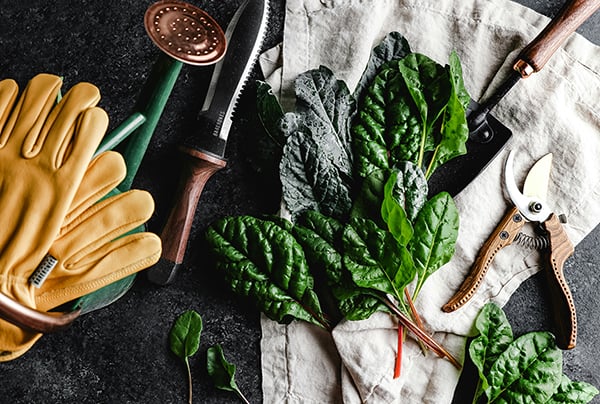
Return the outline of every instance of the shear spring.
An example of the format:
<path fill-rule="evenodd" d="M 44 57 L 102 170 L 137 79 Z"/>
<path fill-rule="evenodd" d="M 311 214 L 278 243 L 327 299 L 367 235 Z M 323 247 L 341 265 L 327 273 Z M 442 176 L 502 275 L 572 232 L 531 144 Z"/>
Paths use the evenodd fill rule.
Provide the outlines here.
<path fill-rule="evenodd" d="M 550 244 L 547 235 L 539 235 L 533 236 L 520 232 L 516 236 L 514 240 L 518 244 L 527 248 L 539 250 L 543 250 L 548 248 Z"/>

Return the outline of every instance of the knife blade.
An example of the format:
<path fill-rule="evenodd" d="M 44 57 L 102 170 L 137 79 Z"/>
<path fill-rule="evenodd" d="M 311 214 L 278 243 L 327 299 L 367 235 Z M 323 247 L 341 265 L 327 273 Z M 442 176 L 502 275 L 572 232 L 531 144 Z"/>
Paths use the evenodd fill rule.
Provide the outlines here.
<path fill-rule="evenodd" d="M 572 0 L 567 2 L 559 12 L 550 22 L 519 54 L 514 64 L 512 71 L 491 96 L 481 103 L 471 100 L 466 112 L 469 129 L 469 139 L 467 143 L 467 154 L 454 159 L 444 165 L 444 170 L 437 170 L 430 179 L 430 195 L 445 189 L 453 195 L 457 194 L 465 187 L 498 155 L 512 136 L 512 131 L 492 115 L 492 110 L 510 91 L 521 79 L 529 77 L 533 74 L 540 71 L 556 51 L 573 32 L 600 8 L 600 0 Z"/>
<path fill-rule="evenodd" d="M 227 49 L 224 58 L 215 65 L 202 108 L 198 115 L 196 132 L 184 139 L 184 144 L 180 148 L 186 159 L 176 199 L 161 234 L 163 245 L 163 253 L 158 263 L 147 271 L 150 282 L 165 286 L 173 281 L 183 261 L 194 216 L 203 188 L 211 176 L 226 165 L 225 150 L 237 101 L 257 59 L 266 31 L 269 12 L 268 0 L 245 0 L 238 8 L 226 28 Z"/>

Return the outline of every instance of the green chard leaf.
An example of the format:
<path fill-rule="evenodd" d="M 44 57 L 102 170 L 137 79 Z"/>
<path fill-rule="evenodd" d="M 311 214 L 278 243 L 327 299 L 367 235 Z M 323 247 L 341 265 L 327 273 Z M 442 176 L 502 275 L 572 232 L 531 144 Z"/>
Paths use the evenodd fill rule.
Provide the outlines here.
<path fill-rule="evenodd" d="M 203 325 L 201 316 L 195 310 L 189 310 L 180 315 L 175 321 L 170 331 L 169 336 L 170 347 L 173 353 L 183 360 L 185 364 L 188 378 L 189 403 L 192 403 L 193 393 L 193 388 L 191 370 L 188 358 L 192 356 L 198 351 Z"/>
<path fill-rule="evenodd" d="M 355 169 L 357 176 L 364 178 L 368 177 L 373 171 L 380 169 L 389 169 L 396 163 L 400 161 L 416 161 L 418 154 L 422 129 L 419 113 L 409 94 L 405 83 L 398 69 L 398 61 L 393 61 L 384 65 L 367 90 L 360 106 L 352 128 Z"/>
<path fill-rule="evenodd" d="M 428 187 L 427 182 L 421 169 L 412 163 L 408 162 L 401 162 L 394 168 L 393 168 L 384 188 L 384 197 L 381 206 L 381 214 L 383 219 L 387 224 L 389 230 L 400 244 L 407 245 L 413 235 L 414 230 L 412 224 L 427 199 Z"/>
<path fill-rule="evenodd" d="M 406 39 L 399 32 L 389 32 L 386 36 L 372 51 L 366 67 L 354 92 L 354 97 L 357 101 L 361 99 L 364 92 L 380 69 L 385 63 L 395 59 L 400 59 L 411 53 L 410 47 Z"/>
<path fill-rule="evenodd" d="M 344 226 L 338 221 L 314 211 L 306 211 L 299 216 L 293 231 L 294 236 L 304 249 L 311 271 L 323 271 L 326 282 L 337 303 L 338 308 L 344 317 L 350 320 L 355 320 L 367 318 L 376 310 L 381 309 L 382 305 L 379 300 L 370 295 L 367 291 L 356 286 L 352 280 L 350 273 L 343 268 L 342 237 Z"/>
<path fill-rule="evenodd" d="M 223 271 L 226 281 L 234 292 L 242 296 L 253 298 L 258 307 L 270 318 L 281 323 L 287 323 L 294 318 L 304 320 L 327 328 L 318 299 L 313 289 L 314 281 L 309 271 L 304 252 L 291 233 L 270 220 L 263 220 L 248 216 L 239 216 L 220 219 L 208 227 L 206 235 L 208 243 L 217 260 L 216 265 L 219 270 Z"/>
<path fill-rule="evenodd" d="M 470 102 L 470 96 L 465 86 L 463 76 L 463 72 L 459 57 L 456 51 L 452 51 L 449 58 L 449 63 L 448 67 L 452 84 L 453 90 L 456 93 L 459 100 L 464 109 L 466 110 Z"/>
<path fill-rule="evenodd" d="M 447 66 L 452 86 L 448 102 L 444 110 L 440 132 L 441 137 L 436 147 L 427 171 L 428 178 L 437 168 L 453 158 L 466 154 L 466 142 L 468 138 L 469 131 L 466 116 L 466 108 L 470 100 L 470 98 L 464 86 L 462 75 L 462 68 L 457 55 L 454 51 L 450 56 L 450 64 Z"/>
<path fill-rule="evenodd" d="M 348 215 L 351 208 L 352 200 L 350 196 L 350 184 L 341 177 L 337 168 L 333 165 L 331 160 L 323 158 L 324 152 L 319 144 L 315 142 L 312 138 L 301 133 L 296 133 L 295 135 L 289 136 L 284 151 L 284 157 L 280 164 L 280 175 L 283 198 L 289 211 L 294 215 L 306 210 L 317 210 L 331 216 L 341 219 Z"/>
<path fill-rule="evenodd" d="M 199 347 L 200 338 L 203 326 L 201 317 L 195 310 L 189 310 L 180 315 L 176 320 L 169 334 L 170 348 L 179 358 L 185 360 L 196 353 Z"/>
<path fill-rule="evenodd" d="M 419 212 L 427 200 L 428 190 L 428 185 L 423 172 L 418 166 L 410 162 L 400 162 L 392 169 L 397 173 L 395 184 L 391 190 L 391 194 L 405 210 L 408 218 L 412 222 L 415 220 Z"/>
<path fill-rule="evenodd" d="M 417 216 L 414 226 L 414 235 L 409 245 L 409 249 L 412 255 L 418 278 L 414 294 L 415 299 L 428 277 L 451 259 L 454 253 L 459 227 L 459 214 L 452 198 L 447 192 L 441 192 L 426 202 Z"/>
<path fill-rule="evenodd" d="M 365 218 L 371 219 L 377 223 L 379 227 L 385 227 L 381 215 L 381 207 L 383 202 L 384 188 L 388 174 L 388 170 L 376 170 L 371 172 L 369 176 L 363 179 L 359 192 L 354 200 L 350 214 L 350 217 Z"/>
<path fill-rule="evenodd" d="M 503 310 L 494 303 L 487 303 L 480 311 L 475 320 L 474 326 L 479 333 L 478 337 L 472 340 L 469 347 L 469 354 L 471 359 L 478 370 L 481 382 L 477 392 L 477 397 L 479 397 L 483 391 L 489 387 L 487 376 L 492 365 L 513 341 L 513 336 L 512 329 Z"/>
<path fill-rule="evenodd" d="M 425 175 L 428 179 L 435 168 L 452 158 L 465 152 L 464 144 L 468 135 L 466 123 L 464 104 L 467 93 L 462 80 L 462 72 L 457 56 L 453 53 L 450 57 L 450 66 L 446 67 L 438 64 L 426 56 L 416 53 L 411 53 L 399 60 L 394 60 L 383 65 L 367 89 L 359 107 L 355 122 L 352 128 L 355 169 L 358 176 L 364 178 L 377 169 L 387 169 L 401 161 L 410 161 L 425 170 Z"/>
<path fill-rule="evenodd" d="M 216 388 L 227 391 L 235 392 L 246 404 L 249 401 L 244 397 L 235 380 L 236 365 L 230 363 L 225 359 L 222 347 L 219 343 L 207 349 L 207 371 L 213 382 Z"/>
<path fill-rule="evenodd" d="M 556 347 L 553 335 L 547 332 L 530 332 L 514 340 L 511 327 L 502 309 L 494 303 L 490 302 L 481 309 L 475 320 L 474 327 L 480 333 L 469 345 L 469 354 L 479 373 L 480 380 L 474 398 L 473 403 L 482 401 L 484 392 L 488 403 L 528 402 L 535 403 L 588 403 L 599 393 L 595 387 L 585 382 L 574 382 L 562 373 L 562 351 Z"/>
<path fill-rule="evenodd" d="M 406 84 L 409 93 L 414 103 L 417 106 L 424 131 L 425 136 L 421 142 L 432 144 L 433 140 L 427 139 L 427 135 L 432 131 L 432 127 L 441 115 L 449 98 L 450 90 L 450 81 L 448 77 L 448 71 L 441 65 L 424 55 L 416 53 L 412 53 L 398 62 L 398 68 Z"/>
<path fill-rule="evenodd" d="M 329 160 L 343 173 L 350 176 L 352 172 L 352 155 L 350 139 L 350 125 L 351 119 L 356 109 L 355 101 L 344 82 L 336 79 L 332 71 L 322 65 L 319 69 L 311 70 L 298 76 L 295 83 L 296 95 L 296 113 L 302 117 L 303 123 L 316 143 L 320 145 Z"/>
<path fill-rule="evenodd" d="M 390 232 L 380 229 L 372 220 L 353 218 L 345 227 L 343 236 L 344 256 L 343 260 L 345 268 L 351 273 L 354 283 L 359 287 L 385 293 L 389 293 L 399 299 L 403 299 L 403 289 L 414 279 L 415 270 L 411 256 L 405 246 L 399 245 Z"/>
<path fill-rule="evenodd" d="M 600 392 L 593 386 L 585 382 L 576 382 L 572 381 L 565 375 L 563 375 L 558 389 L 550 399 L 545 403 L 550 404 L 561 404 L 565 403 L 576 404 L 584 404 L 590 402 Z"/>
<path fill-rule="evenodd" d="M 281 105 L 273 93 L 270 85 L 263 81 L 257 81 L 257 108 L 259 118 L 267 134 L 274 144 L 274 148 L 278 148 L 281 152 L 285 142 L 285 138 L 280 128 L 281 121 L 284 115 Z"/>
<path fill-rule="evenodd" d="M 352 175 L 352 156 L 350 138 L 350 123 L 356 108 L 354 100 L 344 82 L 337 80 L 331 71 L 324 66 L 299 75 L 296 81 L 296 91 L 297 103 L 295 112 L 286 114 L 281 121 L 281 128 L 287 138 L 280 165 L 280 178 L 282 185 L 283 197 L 289 210 L 295 214 L 307 209 L 316 210 L 340 219 L 348 216 L 352 203 L 350 192 L 353 184 Z"/>
<path fill-rule="evenodd" d="M 408 218 L 403 204 L 391 194 L 396 186 L 398 178 L 398 171 L 392 171 L 392 172 L 384 188 L 384 198 L 381 207 L 381 215 L 384 221 L 387 225 L 390 232 L 394 237 L 402 246 L 406 246 L 412 237 L 413 235 L 413 228 L 411 222 Z"/>
<path fill-rule="evenodd" d="M 490 403 L 495 402 L 530 402 L 543 403 L 549 400 L 558 388 L 562 377 L 562 352 L 556 347 L 553 335 L 547 332 L 531 332 L 516 339 L 505 351 L 501 353 L 491 367 L 488 378 L 489 387 L 485 391 Z"/>

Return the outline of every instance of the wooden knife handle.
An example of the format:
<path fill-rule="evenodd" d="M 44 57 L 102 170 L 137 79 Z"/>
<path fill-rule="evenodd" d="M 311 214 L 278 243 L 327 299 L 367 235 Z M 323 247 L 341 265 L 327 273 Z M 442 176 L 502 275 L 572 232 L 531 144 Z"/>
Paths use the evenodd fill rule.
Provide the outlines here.
<path fill-rule="evenodd" d="M 565 4 L 561 10 L 533 41 L 524 48 L 515 64 L 515 68 L 523 77 L 527 77 L 533 73 L 541 70 L 549 59 L 570 35 L 578 28 L 596 11 L 600 8 L 600 0 L 572 0 Z"/>
<path fill-rule="evenodd" d="M 182 148 L 186 159 L 174 206 L 171 210 L 169 216 L 160 236 L 162 243 L 162 256 L 158 263 L 147 271 L 148 277 L 152 282 L 162 285 L 172 282 L 174 276 L 183 260 L 187 246 L 189 236 L 199 199 L 206 183 L 214 173 L 225 167 L 226 161 L 213 155 L 189 148 Z"/>
<path fill-rule="evenodd" d="M 496 255 L 501 249 L 511 244 L 524 225 L 525 221 L 516 207 L 512 207 L 507 213 L 499 224 L 481 248 L 470 272 L 463 282 L 459 290 L 441 309 L 445 312 L 453 312 L 468 302 L 476 292 Z"/>
<path fill-rule="evenodd" d="M 565 261 L 574 253 L 574 248 L 557 216 L 552 214 L 548 220 L 544 222 L 544 226 L 549 235 L 550 245 L 548 256 L 550 265 L 546 269 L 551 301 L 552 301 L 557 334 L 557 345 L 562 349 L 571 349 L 575 347 L 577 335 L 577 322 L 575 304 L 569 288 L 564 277 L 563 268 Z"/>

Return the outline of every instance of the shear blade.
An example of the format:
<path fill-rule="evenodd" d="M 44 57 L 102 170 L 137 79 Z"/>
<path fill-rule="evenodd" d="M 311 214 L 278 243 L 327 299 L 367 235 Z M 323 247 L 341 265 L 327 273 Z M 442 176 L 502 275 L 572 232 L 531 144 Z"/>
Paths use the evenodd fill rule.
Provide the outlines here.
<path fill-rule="evenodd" d="M 552 154 L 547 154 L 536 162 L 529 171 L 526 178 L 523 192 L 522 194 L 515 182 L 513 167 L 514 161 L 514 151 L 510 151 L 506 161 L 505 170 L 505 186 L 508 194 L 512 202 L 526 219 L 530 221 L 543 222 L 550 216 L 551 211 L 546 204 L 546 199 L 552 160 Z"/>
<path fill-rule="evenodd" d="M 552 153 L 548 153 L 536 162 L 529 171 L 524 183 L 523 194 L 527 197 L 536 198 L 542 201 L 547 201 L 547 192 L 553 156 Z"/>

